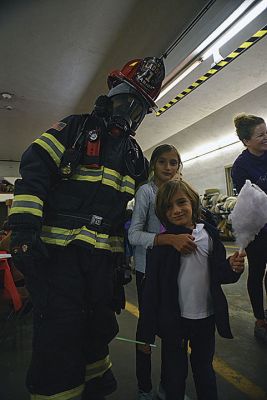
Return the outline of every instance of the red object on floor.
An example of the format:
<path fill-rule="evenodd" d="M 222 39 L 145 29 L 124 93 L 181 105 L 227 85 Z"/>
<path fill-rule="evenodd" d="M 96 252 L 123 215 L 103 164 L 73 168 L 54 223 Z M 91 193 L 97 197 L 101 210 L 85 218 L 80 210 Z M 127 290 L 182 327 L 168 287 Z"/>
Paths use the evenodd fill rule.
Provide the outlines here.
<path fill-rule="evenodd" d="M 4 288 L 9 297 L 11 298 L 15 311 L 18 311 L 22 306 L 22 301 L 14 282 L 10 269 L 7 259 L 3 258 L 5 259 L 0 259 L 0 270 L 4 270 Z M 0 254 L 6 254 L 8 253 L 4 251 L 0 251 Z"/>

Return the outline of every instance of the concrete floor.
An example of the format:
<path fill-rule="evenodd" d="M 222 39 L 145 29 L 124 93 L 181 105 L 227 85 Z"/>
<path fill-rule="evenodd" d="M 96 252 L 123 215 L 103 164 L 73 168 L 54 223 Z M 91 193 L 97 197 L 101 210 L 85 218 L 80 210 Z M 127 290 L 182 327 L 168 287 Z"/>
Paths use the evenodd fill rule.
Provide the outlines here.
<path fill-rule="evenodd" d="M 232 330 L 235 338 L 231 340 L 220 338 L 217 334 L 216 355 L 214 363 L 217 374 L 218 387 L 220 400 L 267 400 L 267 344 L 257 341 L 253 335 L 254 321 L 246 289 L 246 278 L 247 272 L 245 272 L 238 283 L 224 286 L 230 308 L 230 314 Z M 29 317 L 13 320 L 5 324 L 0 321 L 0 400 L 28 400 L 29 396 L 24 385 L 25 374 L 29 360 L 31 348 L 31 318 Z M 114 340 L 110 346 L 110 350 L 113 363 L 113 369 L 118 381 L 118 391 L 106 399 L 110 400 L 136 400 L 135 357 L 135 344 Z M 131 282 L 126 288 L 128 305 L 126 310 L 118 318 L 120 329 L 119 336 L 134 339 L 137 319 L 135 315 L 136 311 L 136 296 L 135 283 Z M 153 376 L 154 388 L 156 389 L 159 381 L 160 369 L 160 341 L 157 341 L 158 347 L 153 350 Z M 187 385 L 187 397 L 191 400 L 197 400 L 190 370 Z M 234 244 L 226 244 L 230 254 L 234 251 Z"/>

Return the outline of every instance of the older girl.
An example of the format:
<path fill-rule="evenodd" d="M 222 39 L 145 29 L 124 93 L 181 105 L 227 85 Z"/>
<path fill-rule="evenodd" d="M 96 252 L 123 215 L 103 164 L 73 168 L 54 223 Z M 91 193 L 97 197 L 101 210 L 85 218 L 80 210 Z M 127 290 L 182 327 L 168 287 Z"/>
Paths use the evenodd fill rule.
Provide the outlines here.
<path fill-rule="evenodd" d="M 178 237 L 172 234 L 166 235 L 157 235 L 161 232 L 162 226 L 155 214 L 155 200 L 158 189 L 164 183 L 179 175 L 182 165 L 181 159 L 178 150 L 173 146 L 166 143 L 155 148 L 152 154 L 150 162 L 150 179 L 148 183 L 140 187 L 136 194 L 135 203 L 133 212 L 131 225 L 129 229 L 129 241 L 134 247 L 134 257 L 136 272 L 136 280 L 139 308 L 142 301 L 142 284 L 145 273 L 146 263 L 146 250 L 156 244 L 159 245 L 169 244 L 182 253 L 187 254 L 195 250 L 196 246 L 194 242 L 194 238 L 189 234 L 185 234 Z M 151 358 L 149 350 L 146 354 L 141 351 L 138 345 L 136 357 L 136 371 L 139 391 L 138 396 L 138 400 L 149 400 L 153 398 L 151 378 Z M 163 373 L 160 380 L 164 380 Z M 162 390 L 160 385 L 160 392 Z"/>

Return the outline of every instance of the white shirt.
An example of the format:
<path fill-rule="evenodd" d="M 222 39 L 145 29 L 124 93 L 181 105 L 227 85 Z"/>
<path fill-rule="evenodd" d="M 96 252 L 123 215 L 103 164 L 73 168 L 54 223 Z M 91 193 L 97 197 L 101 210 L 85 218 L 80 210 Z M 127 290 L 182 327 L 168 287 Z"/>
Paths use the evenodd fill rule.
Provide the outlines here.
<path fill-rule="evenodd" d="M 208 317 L 214 313 L 210 291 L 210 281 L 208 261 L 208 256 L 212 248 L 212 240 L 204 228 L 204 224 L 197 224 L 192 233 L 194 237 L 197 248 L 194 252 L 188 255 L 181 255 L 181 264 L 178 276 L 179 303 L 181 311 L 181 316 L 190 319 L 199 319 Z"/>

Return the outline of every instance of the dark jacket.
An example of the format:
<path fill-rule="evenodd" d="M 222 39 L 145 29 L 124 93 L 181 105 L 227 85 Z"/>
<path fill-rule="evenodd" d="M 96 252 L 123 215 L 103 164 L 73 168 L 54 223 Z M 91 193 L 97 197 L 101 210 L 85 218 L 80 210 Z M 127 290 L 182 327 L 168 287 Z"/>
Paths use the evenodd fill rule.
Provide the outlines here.
<path fill-rule="evenodd" d="M 233 181 L 234 186 L 239 193 L 245 182 L 247 178 L 253 183 L 257 184 L 263 190 L 267 193 L 267 151 L 262 156 L 258 156 L 251 154 L 247 148 L 238 156 L 233 165 L 231 173 Z"/>
<path fill-rule="evenodd" d="M 146 176 L 134 176 L 127 166 L 126 160 L 129 147 L 136 145 L 135 140 L 131 137 L 122 136 L 118 138 L 114 138 L 103 129 L 101 136 L 100 159 L 98 168 L 85 165 L 82 157 L 72 175 L 68 178 L 61 177 L 59 173 L 61 161 L 65 154 L 66 150 L 71 148 L 75 141 L 81 128 L 87 119 L 86 132 L 100 129 L 98 125 L 99 120 L 88 114 L 83 115 L 72 115 L 55 124 L 32 143 L 28 149 L 23 154 L 20 166 L 21 179 L 17 180 L 15 186 L 15 195 L 9 218 L 9 222 L 13 229 L 19 226 L 26 226 L 38 232 L 42 229 L 41 236 L 44 243 L 62 246 L 66 246 L 72 242 L 82 244 L 99 250 L 116 252 L 123 251 L 123 229 L 125 210 L 128 202 L 133 198 L 137 185 L 146 179 Z M 102 225 L 92 224 L 96 216 Z M 139 157 L 142 161 L 143 157 L 140 149 Z"/>
<path fill-rule="evenodd" d="M 251 154 L 247 148 L 238 156 L 233 165 L 231 173 L 234 186 L 239 193 L 247 179 L 256 184 L 267 194 L 267 151 L 262 156 L 258 156 Z M 260 232 L 267 234 L 267 223 Z"/>
<path fill-rule="evenodd" d="M 138 339 L 147 343 L 153 343 L 155 339 L 155 335 L 165 339 L 178 337 L 182 335 L 181 328 L 181 318 L 178 298 L 178 287 L 177 280 L 180 267 L 180 253 L 171 246 L 155 246 L 148 254 L 144 287 L 140 317 L 138 325 L 137 335 Z M 209 257 L 209 262 L 211 293 L 215 316 L 215 321 L 218 332 L 222 337 L 229 338 L 233 337 L 230 329 L 228 307 L 227 301 L 220 284 L 234 283 L 239 280 L 240 274 L 233 272 L 227 259 L 225 249 L 219 238 L 218 231 L 209 224 L 204 222 L 205 228 L 213 241 L 213 250 Z M 166 233 L 191 233 L 191 231 L 182 227 L 177 227 L 173 230 L 168 229 Z"/>

